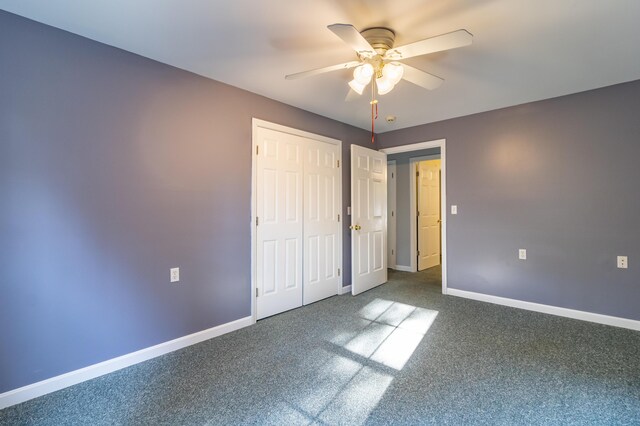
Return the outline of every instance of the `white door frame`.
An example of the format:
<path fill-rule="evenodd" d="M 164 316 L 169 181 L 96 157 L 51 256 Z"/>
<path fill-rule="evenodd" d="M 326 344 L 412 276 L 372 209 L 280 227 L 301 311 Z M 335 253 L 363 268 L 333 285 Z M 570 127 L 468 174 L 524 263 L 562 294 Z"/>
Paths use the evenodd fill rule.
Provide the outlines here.
<path fill-rule="evenodd" d="M 399 153 L 416 151 L 433 148 L 440 148 L 441 172 L 441 218 L 442 222 L 441 235 L 442 275 L 442 293 L 447 295 L 447 228 L 446 175 L 446 139 L 435 140 L 422 142 L 394 147 L 379 150 L 389 155 Z M 414 254 L 416 251 L 417 239 L 415 234 L 416 232 L 416 225 L 412 219 L 413 228 L 411 236 L 414 245 L 412 249 Z M 411 264 L 414 271 L 417 271 L 417 260 L 413 255 Z M 415 205 L 415 179 L 410 179 L 413 184 L 413 191 L 410 195 L 414 200 Z M 415 218 L 415 206 L 411 211 L 414 220 Z M 415 176 L 415 166 L 413 169 L 413 176 Z"/>
<path fill-rule="evenodd" d="M 251 315 L 254 324 L 257 320 L 256 300 L 257 276 L 257 231 L 256 227 L 257 205 L 257 161 L 256 148 L 258 144 L 257 131 L 258 128 L 263 128 L 294 135 L 327 143 L 337 145 L 340 156 L 342 155 L 342 141 L 270 122 L 255 118 L 252 118 L 252 149 L 251 153 L 252 161 L 251 196 L 251 216 L 250 220 L 251 238 L 251 290 L 250 294 L 251 302 Z M 343 233 L 341 229 L 339 236 L 337 257 L 339 260 L 339 267 L 341 271 L 345 271 L 342 264 L 343 240 Z M 338 211 L 342 212 L 342 171 L 339 172 L 339 181 L 337 187 Z M 338 285 L 337 294 L 342 294 L 343 280 L 344 274 L 340 274 Z M 343 228 L 344 218 L 341 218 L 341 228 Z M 340 168 L 343 164 L 342 158 L 340 158 Z"/>
<path fill-rule="evenodd" d="M 387 184 L 388 189 L 387 196 L 388 200 L 387 227 L 387 251 L 388 263 L 387 268 L 396 269 L 397 263 L 397 197 L 397 164 L 396 160 L 387 160 Z M 393 254 L 388 253 L 393 249 Z"/>
<path fill-rule="evenodd" d="M 411 272 L 418 272 L 417 257 L 418 244 L 417 241 L 417 225 L 416 223 L 418 206 L 417 199 L 416 174 L 419 162 L 434 159 L 441 159 L 441 155 L 439 154 L 410 158 L 410 207 L 409 211 L 410 217 L 410 253 L 413 253 L 410 264 Z"/>

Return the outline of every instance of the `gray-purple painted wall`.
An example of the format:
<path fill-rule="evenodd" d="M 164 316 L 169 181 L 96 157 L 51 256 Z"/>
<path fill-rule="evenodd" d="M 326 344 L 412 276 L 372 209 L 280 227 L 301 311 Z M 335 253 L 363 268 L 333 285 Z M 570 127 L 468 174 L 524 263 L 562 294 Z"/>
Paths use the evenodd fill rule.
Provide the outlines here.
<path fill-rule="evenodd" d="M 114 48 L 0 11 L 0 272 L 0 393 L 250 315 L 250 254 L 251 148 L 252 117 L 343 140 L 344 218 L 349 201 L 349 145 L 353 143 L 371 146 L 368 132 Z M 345 286 L 350 280 L 350 235 L 345 222 L 343 259 Z M 180 284 L 169 284 L 169 268 L 181 267 Z"/>
<path fill-rule="evenodd" d="M 344 218 L 349 201 L 349 144 L 370 146 L 368 132 L 0 11 L 0 322 L 0 393 L 246 316 L 250 313 L 250 237 L 251 117 L 255 117 L 343 140 Z M 640 320 L 640 225 L 640 195 L 637 186 L 640 181 L 640 81 L 379 135 L 379 148 L 446 138 L 448 202 L 459 206 L 458 216 L 448 216 L 449 287 L 453 288 Z M 345 285 L 350 277 L 350 237 L 344 228 Z M 168 284 L 168 269 L 181 267 L 181 284 Z M 629 270 L 615 269 L 615 255 L 629 255 Z M 528 249 L 528 261 L 517 260 L 517 248 Z"/>
<path fill-rule="evenodd" d="M 378 146 L 382 148 L 444 138 L 446 142 L 447 203 L 458 205 L 458 215 L 447 214 L 448 287 L 457 289 L 632 319 L 640 321 L 640 82 L 636 81 L 591 91 L 382 134 L 378 136 Z M 629 255 L 629 270 L 616 269 L 616 255 Z M 520 247 L 527 249 L 527 261 L 517 260 Z"/>

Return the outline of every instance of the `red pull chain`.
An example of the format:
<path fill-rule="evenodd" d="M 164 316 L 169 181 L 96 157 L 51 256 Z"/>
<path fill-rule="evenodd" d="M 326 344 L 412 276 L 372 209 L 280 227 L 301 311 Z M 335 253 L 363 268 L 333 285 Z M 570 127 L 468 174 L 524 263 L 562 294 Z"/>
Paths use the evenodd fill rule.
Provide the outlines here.
<path fill-rule="evenodd" d="M 374 119 L 375 121 L 374 114 L 374 104 L 372 101 L 371 106 L 371 143 L 374 144 L 374 134 L 375 136 L 374 129 Z"/>
<path fill-rule="evenodd" d="M 378 117 L 378 102 L 376 98 L 375 100 L 375 85 L 376 87 L 375 80 L 371 86 L 371 103 L 370 101 L 371 107 L 371 143 L 373 144 L 375 143 L 374 122 Z M 375 105 L 375 109 L 374 111 L 374 107 Z M 375 115 L 374 113 L 375 110 Z"/>

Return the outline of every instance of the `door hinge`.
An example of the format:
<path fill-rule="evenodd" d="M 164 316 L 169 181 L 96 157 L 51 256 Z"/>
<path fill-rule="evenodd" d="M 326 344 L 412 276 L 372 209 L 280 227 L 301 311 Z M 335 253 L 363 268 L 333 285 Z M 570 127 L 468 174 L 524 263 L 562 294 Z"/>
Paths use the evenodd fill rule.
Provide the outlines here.
<path fill-rule="evenodd" d="M 256 217 L 256 226 L 260 225 L 259 224 L 259 217 Z"/>
<path fill-rule="evenodd" d="M 256 146 L 256 155 L 259 155 L 259 146 Z"/>
<path fill-rule="evenodd" d="M 337 217 L 337 221 L 340 222 L 340 214 L 338 214 Z"/>
<path fill-rule="evenodd" d="M 392 256 L 394 254 L 394 250 L 392 248 L 391 252 Z"/>
<path fill-rule="evenodd" d="M 337 166 L 339 169 L 340 165 L 340 160 L 337 160 Z"/>
<path fill-rule="evenodd" d="M 417 177 L 419 177 L 419 171 L 417 171 L 416 174 Z"/>
<path fill-rule="evenodd" d="M 420 216 L 420 212 L 418 210 L 417 212 L 417 216 Z"/>
<path fill-rule="evenodd" d="M 417 254 L 419 256 L 420 256 L 420 252 L 418 249 Z"/>
<path fill-rule="evenodd" d="M 259 290 L 256 286 L 255 293 L 255 297 L 258 297 L 259 295 Z"/>
<path fill-rule="evenodd" d="M 394 217 L 394 211 L 392 211 L 391 214 L 392 217 Z"/>
<path fill-rule="evenodd" d="M 341 271 L 339 267 L 337 271 L 338 276 L 340 276 Z"/>

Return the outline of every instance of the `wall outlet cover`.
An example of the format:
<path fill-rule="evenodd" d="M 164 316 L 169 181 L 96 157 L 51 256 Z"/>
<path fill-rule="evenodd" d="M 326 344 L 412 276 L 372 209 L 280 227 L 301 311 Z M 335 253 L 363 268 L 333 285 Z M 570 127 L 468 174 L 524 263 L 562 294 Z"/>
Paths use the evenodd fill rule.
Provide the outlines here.
<path fill-rule="evenodd" d="M 457 205 L 451 205 L 451 214 L 453 215 L 457 215 Z"/>
<path fill-rule="evenodd" d="M 170 271 L 170 282 L 179 282 L 180 277 L 179 276 L 180 273 L 179 268 L 171 268 Z"/>
<path fill-rule="evenodd" d="M 617 268 L 622 269 L 628 269 L 628 257 L 626 256 L 617 256 Z"/>

